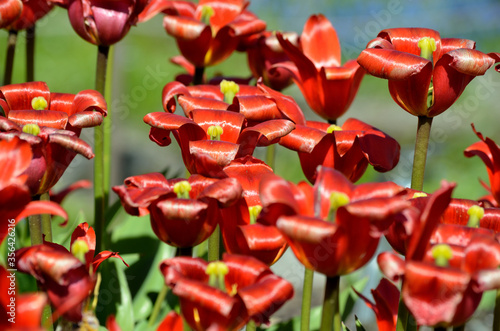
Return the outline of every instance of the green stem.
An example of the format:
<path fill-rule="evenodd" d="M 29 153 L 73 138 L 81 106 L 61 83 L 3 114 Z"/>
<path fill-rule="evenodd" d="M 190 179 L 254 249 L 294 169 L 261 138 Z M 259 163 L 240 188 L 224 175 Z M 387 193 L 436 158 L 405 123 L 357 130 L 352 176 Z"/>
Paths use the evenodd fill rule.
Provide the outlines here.
<path fill-rule="evenodd" d="M 430 135 L 432 120 L 433 118 L 428 117 L 424 116 L 418 116 L 418 123 L 416 139 L 411 182 L 411 188 L 419 191 L 423 190 L 424 177 L 428 146 Z"/>
<path fill-rule="evenodd" d="M 111 108 L 112 100 L 112 74 L 114 62 L 114 47 L 109 46 L 109 50 L 107 58 L 107 62 L 105 82 L 104 93 L 105 98 L 107 105 L 107 115 L 106 119 L 104 123 L 104 155 L 103 159 L 104 169 L 104 199 L 107 209 L 109 202 L 109 189 L 111 186 L 111 159 L 112 157 L 111 152 L 111 148 L 112 144 L 111 142 L 112 118 L 113 112 Z"/>
<path fill-rule="evenodd" d="M 49 331 L 53 331 L 54 329 L 52 319 L 52 313 L 50 305 L 46 305 L 43 310 L 42 313 L 41 324 L 44 328 L 44 330 Z"/>
<path fill-rule="evenodd" d="M 33 25 L 33 26 L 27 29 L 26 32 L 26 82 L 30 82 L 34 81 L 34 64 L 35 42 L 35 25 Z"/>
<path fill-rule="evenodd" d="M 397 320 L 396 331 L 405 331 L 408 320 L 409 312 L 406 306 L 403 301 L 402 296 L 400 296 L 399 304 L 398 309 L 398 316 Z"/>
<path fill-rule="evenodd" d="M 459 326 L 457 326 L 453 328 L 453 331 L 465 331 L 465 324 Z"/>
<path fill-rule="evenodd" d="M 251 320 L 247 323 L 246 327 L 246 331 L 256 331 L 256 325 L 254 321 L 252 320 Z"/>
<path fill-rule="evenodd" d="M 276 148 L 276 144 L 272 144 L 267 147 L 266 160 L 266 164 L 270 166 L 274 171 L 275 168 L 275 160 Z"/>
<path fill-rule="evenodd" d="M 493 325 L 492 331 L 500 331 L 500 289 L 497 289 L 496 296 L 494 312 L 494 316 Z"/>
<path fill-rule="evenodd" d="M 193 247 L 178 247 L 176 252 L 176 256 L 179 256 L 192 257 L 193 253 Z"/>
<path fill-rule="evenodd" d="M 320 331 L 330 331 L 332 330 L 337 331 L 341 331 L 341 321 L 339 309 L 339 292 L 340 276 L 336 276 L 332 277 L 327 277 L 325 288 L 323 306 L 321 324 Z"/>
<path fill-rule="evenodd" d="M 108 126 L 107 119 L 105 119 L 101 125 L 95 128 L 94 147 L 94 151 L 95 155 L 94 160 L 94 197 L 95 201 L 94 220 L 94 227 L 96 234 L 96 251 L 103 251 L 103 239 L 105 227 L 105 216 L 107 205 L 107 191 L 105 177 L 104 150 L 106 130 Z M 96 90 L 105 96 L 105 85 L 107 69 L 107 62 L 109 50 L 109 46 L 98 46 L 98 50 L 96 72 Z"/>
<path fill-rule="evenodd" d="M 203 78 L 205 67 L 197 67 L 196 66 L 195 71 L 192 84 L 195 85 L 199 85 L 203 84 Z"/>
<path fill-rule="evenodd" d="M 337 120 L 336 119 L 334 120 L 327 120 L 327 122 L 331 125 L 336 125 L 337 124 Z"/>
<path fill-rule="evenodd" d="M 52 235 L 51 220 L 51 216 L 48 214 L 43 214 L 42 216 L 41 214 L 42 231 L 43 235 L 45 235 L 44 239 L 47 241 L 52 242 Z M 43 201 L 50 201 L 50 196 L 48 192 L 47 192 L 40 195 L 40 200 Z"/>
<path fill-rule="evenodd" d="M 158 317 L 162 304 L 164 301 L 168 292 L 168 287 L 165 283 L 158 294 L 157 298 L 153 307 L 153 309 L 148 322 L 148 327 L 151 328 L 155 323 Z"/>
<path fill-rule="evenodd" d="M 14 58 L 16 46 L 18 32 L 15 30 L 9 30 L 8 35 L 7 50 L 4 77 L 4 81 L 3 85 L 7 85 L 11 84 L 12 80 L 13 67 L 14 63 Z"/>
<path fill-rule="evenodd" d="M 311 269 L 305 268 L 303 284 L 302 302 L 301 311 L 301 324 L 300 331 L 309 331 L 310 321 L 310 316 L 312 296 L 313 283 L 314 271 Z"/>
<path fill-rule="evenodd" d="M 220 260 L 220 229 L 218 225 L 212 234 L 208 239 L 208 261 L 215 261 Z"/>
<path fill-rule="evenodd" d="M 434 330 L 437 331 L 445 331 L 448 329 L 445 327 L 435 327 Z"/>

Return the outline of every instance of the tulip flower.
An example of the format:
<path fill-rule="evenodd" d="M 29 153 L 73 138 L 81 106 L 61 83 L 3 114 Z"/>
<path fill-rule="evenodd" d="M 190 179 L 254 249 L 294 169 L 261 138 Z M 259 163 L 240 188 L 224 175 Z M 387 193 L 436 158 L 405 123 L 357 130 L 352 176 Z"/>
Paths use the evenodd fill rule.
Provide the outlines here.
<path fill-rule="evenodd" d="M 20 220 L 31 215 L 48 214 L 57 215 L 63 217 L 66 222 L 68 215 L 57 203 L 46 201 L 31 201 L 31 195 L 29 189 L 26 184 L 28 177 L 24 172 L 29 168 L 32 161 L 32 152 L 29 144 L 21 139 L 15 137 L 10 140 L 5 140 L 0 137 L 0 169 L 2 169 L 0 177 L 0 244 L 7 238 L 16 233 L 10 231 Z M 14 240 L 10 239 L 9 247 L 13 247 Z M 11 260 L 7 259 L 10 266 Z"/>
<path fill-rule="evenodd" d="M 263 263 L 251 257 L 236 255 L 224 254 L 222 261 L 217 261 L 209 263 L 199 258 L 179 257 L 168 259 L 162 262 L 160 269 L 165 279 L 165 283 L 172 288 L 173 293 L 179 297 L 182 315 L 193 330 L 199 331 L 204 330 L 239 330 L 248 322 L 252 320 L 259 324 L 268 322 L 271 315 L 293 296 L 293 286 L 285 280 L 273 274 L 271 270 Z"/>
<path fill-rule="evenodd" d="M 43 293 L 27 293 L 19 295 L 17 291 L 11 289 L 17 287 L 16 280 L 16 276 L 14 272 L 9 272 L 2 266 L 0 266 L 0 327 L 5 330 L 43 331 L 44 330 L 41 326 L 42 322 L 42 313 L 43 309 L 47 303 L 47 296 Z"/>
<path fill-rule="evenodd" d="M 292 73 L 294 81 L 300 89 L 310 108 L 318 115 L 334 125 L 337 119 L 347 111 L 354 99 L 365 72 L 354 59 L 347 62 L 341 67 L 341 47 L 335 29 L 324 15 L 312 15 L 307 21 L 300 37 L 298 47 L 293 44 L 293 40 L 287 40 L 284 35 L 277 33 L 277 37 L 284 51 L 293 63 L 280 63 L 275 67 L 287 69 Z"/>
<path fill-rule="evenodd" d="M 192 247 L 206 240 L 212 233 L 217 226 L 221 208 L 231 205 L 242 195 L 241 187 L 235 179 L 217 179 L 207 178 L 200 175 L 192 175 L 188 180 L 180 179 L 167 180 L 164 176 L 158 173 L 153 173 L 144 175 L 128 177 L 122 186 L 116 186 L 112 189 L 118 194 L 125 209 L 130 215 L 145 215 L 150 214 L 151 227 L 160 240 L 177 247 Z"/>
<path fill-rule="evenodd" d="M 490 187 L 487 187 L 491 193 L 491 199 L 487 199 L 496 207 L 498 207 L 500 203 L 500 147 L 491 139 L 487 137 L 486 138 L 479 132 L 475 130 L 474 125 L 473 129 L 477 136 L 481 141 L 475 143 L 468 147 L 464 152 L 465 157 L 479 156 L 485 165 L 488 173 L 490 183 Z"/>
<path fill-rule="evenodd" d="M 378 260 L 382 272 L 388 277 L 395 280 L 403 278 L 402 296 L 405 303 L 419 325 L 446 327 L 463 325 L 474 312 L 478 305 L 484 291 L 499 288 L 500 245 L 496 239 L 479 234 L 472 237 L 468 245 L 463 247 L 451 245 L 441 244 L 430 247 L 422 260 L 406 259 L 406 262 L 391 253 L 386 252 L 379 255 Z"/>
<path fill-rule="evenodd" d="M 96 283 L 95 273 L 101 262 L 110 257 L 118 257 L 128 266 L 117 253 L 104 251 L 94 256 L 96 242 L 94 230 L 86 223 L 82 223 L 76 228 L 71 237 L 70 252 L 61 245 L 46 242 L 40 245 L 22 248 L 16 251 L 16 267 L 19 271 L 31 274 L 46 292 L 51 303 L 55 308 L 54 314 L 56 317 L 63 316 L 67 321 L 77 322 L 81 321 L 86 312 L 83 302 L 88 298 Z"/>
<path fill-rule="evenodd" d="M 261 21 L 252 13 L 246 9 L 250 2 L 246 0 L 223 1 L 219 0 L 200 0 L 198 4 L 182 1 L 152 0 L 139 17 L 141 22 L 148 20 L 160 12 L 165 14 L 163 24 L 167 33 L 175 38 L 181 54 L 196 67 L 198 72 L 195 76 L 194 83 L 201 84 L 204 68 L 208 66 L 212 66 L 221 62 L 231 55 L 236 49 L 243 38 L 264 30 L 266 26 L 265 22 Z"/>
<path fill-rule="evenodd" d="M 0 28 L 5 28 L 11 25 L 15 21 L 19 18 L 23 10 L 23 2 L 20 0 L 9 0 L 1 5 L 0 10 Z"/>
<path fill-rule="evenodd" d="M 385 172 L 393 169 L 399 162 L 400 146 L 396 140 L 376 128 L 358 120 L 350 118 L 341 127 L 320 122 L 309 121 L 305 125 L 297 125 L 295 130 L 279 140 L 280 144 L 298 152 L 301 166 L 305 176 L 313 184 L 317 176 L 317 169 L 319 165 L 333 168 L 341 172 L 354 183 L 364 174 L 369 163 L 379 172 Z"/>

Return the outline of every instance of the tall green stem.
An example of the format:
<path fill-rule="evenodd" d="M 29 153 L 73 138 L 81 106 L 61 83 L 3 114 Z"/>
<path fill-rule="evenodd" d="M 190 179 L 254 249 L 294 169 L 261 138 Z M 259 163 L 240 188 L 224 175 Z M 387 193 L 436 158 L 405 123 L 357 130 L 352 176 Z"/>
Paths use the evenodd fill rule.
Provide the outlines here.
<path fill-rule="evenodd" d="M 192 84 L 195 85 L 199 85 L 203 84 L 203 74 L 204 76 L 205 67 L 197 67 L 196 66 L 195 71 Z"/>
<path fill-rule="evenodd" d="M 33 215 L 28 217 L 28 221 L 30 233 L 31 242 L 31 246 L 43 244 L 44 239 L 45 237 L 45 241 L 52 241 L 52 235 L 50 219 L 50 215 Z M 45 194 L 33 196 L 33 201 L 44 200 L 49 200 L 47 192 Z"/>
<path fill-rule="evenodd" d="M 430 135 L 432 120 L 432 118 L 425 116 L 418 116 L 418 123 L 416 139 L 412 173 L 411 188 L 417 190 L 422 191 L 423 187 L 425 168 L 428 146 Z"/>
<path fill-rule="evenodd" d="M 52 236 L 51 219 L 51 215 L 47 214 L 43 214 L 42 216 L 41 214 L 42 230 L 43 234 L 45 237 L 45 241 L 53 242 L 52 241 Z M 40 200 L 43 201 L 50 201 L 50 196 L 48 192 L 47 192 L 40 195 Z"/>
<path fill-rule="evenodd" d="M 272 168 L 274 171 L 275 167 L 275 160 L 276 148 L 276 144 L 272 144 L 267 147 L 266 156 L 266 164 Z"/>
<path fill-rule="evenodd" d="M 110 126 L 107 122 L 107 118 L 106 117 L 100 126 L 95 128 L 94 135 L 94 151 L 95 155 L 94 162 L 94 197 L 95 201 L 94 220 L 94 226 L 96 234 L 96 251 L 100 251 L 103 250 L 102 244 L 105 228 L 105 216 L 107 205 L 107 191 L 105 173 L 106 173 L 104 161 L 105 155 L 104 143 L 106 134 L 109 134 L 109 130 Z M 105 87 L 109 47 L 107 46 L 98 46 L 98 50 L 96 72 L 96 90 L 105 96 Z"/>
<path fill-rule="evenodd" d="M 208 261 L 215 261 L 220 260 L 220 229 L 218 225 L 212 234 L 208 239 Z"/>
<path fill-rule="evenodd" d="M 496 294 L 495 306 L 494 311 L 494 315 L 493 326 L 492 331 L 500 331 L 500 289 L 497 289 Z"/>
<path fill-rule="evenodd" d="M 323 305 L 322 316 L 321 322 L 320 331 L 330 331 L 332 330 L 337 331 L 341 331 L 341 319 L 339 309 L 339 292 L 340 276 L 335 276 L 333 277 L 327 277 L 325 288 Z"/>
<path fill-rule="evenodd" d="M 164 301 L 168 292 L 168 287 L 165 283 L 160 291 L 156 300 L 151 314 L 148 323 L 148 327 L 152 327 L 155 323 L 158 317 L 162 304 Z"/>
<path fill-rule="evenodd" d="M 306 267 L 304 272 L 303 289 L 302 297 L 301 314 L 301 324 L 300 331 L 309 331 L 310 325 L 310 316 L 312 295 L 314 272 L 313 270 Z"/>
<path fill-rule="evenodd" d="M 256 325 L 254 321 L 252 320 L 251 320 L 247 323 L 246 327 L 246 331 L 256 331 Z"/>
<path fill-rule="evenodd" d="M 26 32 L 26 82 L 30 82 L 34 81 L 34 71 L 35 37 L 35 25 L 31 26 L 33 27 L 27 29 Z"/>
<path fill-rule="evenodd" d="M 8 37 L 5 68 L 4 75 L 3 85 L 6 85 L 11 84 L 12 80 L 13 67 L 14 63 L 14 58 L 18 32 L 15 30 L 9 30 Z"/>

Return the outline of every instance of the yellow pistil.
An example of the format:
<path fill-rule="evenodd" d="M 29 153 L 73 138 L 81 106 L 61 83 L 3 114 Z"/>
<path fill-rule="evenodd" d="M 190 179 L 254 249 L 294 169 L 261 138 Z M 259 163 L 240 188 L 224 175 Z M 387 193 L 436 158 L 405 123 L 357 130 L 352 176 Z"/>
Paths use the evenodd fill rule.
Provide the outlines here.
<path fill-rule="evenodd" d="M 36 110 L 43 110 L 47 109 L 48 105 L 47 100 L 43 97 L 39 96 L 41 97 L 37 97 L 33 98 L 31 104 L 33 109 Z"/>
<path fill-rule="evenodd" d="M 340 192 L 332 192 L 330 196 L 330 209 L 328 217 L 328 220 L 334 222 L 338 208 L 348 204 L 350 201 L 349 197 L 344 193 Z"/>
<path fill-rule="evenodd" d="M 418 192 L 414 193 L 414 194 L 412 198 L 414 198 L 427 197 L 428 195 L 426 193 L 422 192 Z"/>
<path fill-rule="evenodd" d="M 333 124 L 329 126 L 327 130 L 327 133 L 332 133 L 334 131 L 342 131 L 342 128 L 341 127 L 334 124 Z"/>
<path fill-rule="evenodd" d="M 23 126 L 22 131 L 25 133 L 32 134 L 30 135 L 38 136 L 40 133 L 40 127 L 36 124 L 27 124 Z"/>
<path fill-rule="evenodd" d="M 231 287 L 231 292 L 229 293 L 231 297 L 232 296 L 233 296 L 237 294 L 237 290 L 238 286 L 237 284 L 233 284 Z"/>
<path fill-rule="evenodd" d="M 221 126 L 217 125 L 212 125 L 207 128 L 207 133 L 209 136 L 211 141 L 212 140 L 220 141 L 221 137 L 222 133 L 223 135 L 223 130 Z"/>
<path fill-rule="evenodd" d="M 188 181 L 184 180 L 185 181 L 181 181 L 174 184 L 173 190 L 179 199 L 190 199 L 189 193 L 191 189 L 191 186 Z"/>
<path fill-rule="evenodd" d="M 86 263 L 85 254 L 90 251 L 89 250 L 88 244 L 84 241 L 79 239 L 72 244 L 71 249 L 71 253 L 79 260 L 83 263 Z"/>
<path fill-rule="evenodd" d="M 474 205 L 469 208 L 467 212 L 469 216 L 468 222 L 467 225 L 469 227 L 478 228 L 480 224 L 480 221 L 484 215 L 484 208 L 480 207 L 481 206 Z"/>
<path fill-rule="evenodd" d="M 421 52 L 420 56 L 428 60 L 433 61 L 433 52 L 436 51 L 436 43 L 434 38 L 424 37 L 425 38 L 421 38 L 418 42 L 418 47 L 420 48 Z"/>
<path fill-rule="evenodd" d="M 250 223 L 251 224 L 255 224 L 257 219 L 259 215 L 262 210 L 262 206 L 258 205 L 253 206 L 249 207 Z"/>
<path fill-rule="evenodd" d="M 203 5 L 201 11 L 201 19 L 200 17 L 201 22 L 202 22 L 207 25 L 210 25 L 210 19 L 215 13 L 214 9 L 210 6 L 206 5 Z"/>
<path fill-rule="evenodd" d="M 224 102 L 229 103 L 227 104 L 232 104 L 235 96 L 239 91 L 239 85 L 234 82 L 234 81 L 223 80 L 220 84 L 220 90 L 224 95 Z"/>
<path fill-rule="evenodd" d="M 450 246 L 446 244 L 439 244 L 432 247 L 432 255 L 435 261 L 436 266 L 445 267 L 449 266 L 449 261 L 453 256 L 452 250 Z"/>
<path fill-rule="evenodd" d="M 213 287 L 217 288 L 225 292 L 226 292 L 225 280 L 225 276 L 228 274 L 229 270 L 227 266 L 224 262 L 220 261 L 215 261 L 210 263 L 209 263 L 207 267 L 205 272 L 209 277 L 209 285 Z"/>

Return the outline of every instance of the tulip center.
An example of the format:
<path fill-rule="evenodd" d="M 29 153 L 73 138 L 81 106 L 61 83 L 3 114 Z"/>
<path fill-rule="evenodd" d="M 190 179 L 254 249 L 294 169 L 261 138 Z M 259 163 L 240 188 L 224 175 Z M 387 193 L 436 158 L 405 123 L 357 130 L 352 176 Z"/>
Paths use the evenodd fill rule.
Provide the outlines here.
<path fill-rule="evenodd" d="M 426 37 L 422 38 L 418 41 L 418 47 L 420 48 L 421 52 L 420 56 L 428 60 L 433 61 L 433 52 L 436 51 L 436 43 L 434 38 Z"/>
<path fill-rule="evenodd" d="M 72 244 L 71 249 L 71 253 L 79 260 L 83 263 L 86 263 L 85 256 L 85 255 L 89 250 L 88 244 L 84 241 L 79 239 Z"/>
<path fill-rule="evenodd" d="M 45 110 L 48 106 L 48 104 L 45 98 L 41 96 L 39 97 L 37 97 L 33 98 L 31 104 L 33 109 L 36 110 Z"/>
<path fill-rule="evenodd" d="M 217 288 L 225 292 L 226 292 L 225 280 L 225 276 L 228 274 L 229 270 L 227 266 L 224 262 L 218 261 L 210 262 L 207 267 L 205 272 L 209 277 L 209 285 L 212 287 Z"/>
<path fill-rule="evenodd" d="M 217 125 L 212 125 L 214 126 L 209 126 L 207 130 L 207 134 L 209 135 L 210 139 L 211 140 L 221 141 L 221 135 L 223 134 L 223 130 L 221 126 Z"/>
<path fill-rule="evenodd" d="M 432 247 L 432 257 L 434 258 L 435 262 L 436 265 L 442 267 L 448 267 L 449 265 L 449 261 L 453 256 L 452 250 L 450 246 L 446 244 L 439 244 Z"/>
<path fill-rule="evenodd" d="M 334 131 L 342 131 L 342 128 L 341 127 L 334 124 L 330 125 L 327 129 L 327 133 L 332 133 Z"/>
<path fill-rule="evenodd" d="M 478 228 L 480 224 L 480 221 L 484 215 L 484 208 L 483 208 L 479 206 L 475 205 L 471 207 L 470 207 L 467 212 L 469 216 L 468 222 L 467 225 L 469 227 Z"/>
<path fill-rule="evenodd" d="M 40 127 L 36 124 L 27 124 L 23 126 L 22 131 L 25 133 L 32 134 L 30 135 L 38 136 L 40 133 Z"/>
<path fill-rule="evenodd" d="M 179 199 L 190 199 L 189 193 L 191 190 L 191 186 L 188 181 L 184 180 L 185 181 L 181 181 L 174 184 L 173 190 Z"/>
<path fill-rule="evenodd" d="M 258 205 L 253 206 L 249 207 L 250 223 L 251 224 L 255 224 L 259 215 L 262 210 L 262 206 Z"/>
<path fill-rule="evenodd" d="M 215 13 L 214 9 L 210 6 L 206 5 L 203 5 L 201 11 L 201 16 L 200 21 L 207 25 L 210 25 L 210 19 Z"/>
<path fill-rule="evenodd" d="M 223 80 L 220 84 L 220 90 L 224 95 L 224 102 L 229 103 L 227 104 L 232 104 L 235 96 L 239 91 L 239 85 L 234 82 L 234 81 Z"/>
<path fill-rule="evenodd" d="M 415 192 L 412 198 L 414 198 L 427 197 L 428 195 L 426 193 L 422 192 Z"/>
<path fill-rule="evenodd" d="M 337 210 L 341 207 L 347 205 L 350 201 L 349 197 L 344 193 L 340 192 L 332 192 L 330 196 L 330 208 L 327 220 L 332 221 L 330 222 L 335 222 L 336 214 Z"/>

